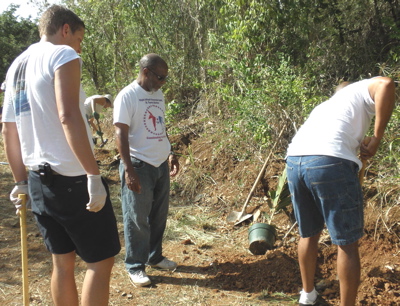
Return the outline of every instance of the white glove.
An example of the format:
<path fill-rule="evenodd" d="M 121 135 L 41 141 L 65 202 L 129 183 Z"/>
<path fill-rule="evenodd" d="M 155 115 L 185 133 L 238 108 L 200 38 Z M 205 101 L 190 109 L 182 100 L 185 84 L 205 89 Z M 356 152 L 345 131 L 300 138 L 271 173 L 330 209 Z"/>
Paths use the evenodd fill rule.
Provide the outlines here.
<path fill-rule="evenodd" d="M 105 204 L 106 199 L 107 195 L 105 188 L 101 179 L 101 175 L 87 175 L 88 181 L 88 191 L 90 199 L 86 206 L 86 209 L 92 212 L 97 212 L 101 210 Z"/>
<path fill-rule="evenodd" d="M 16 214 L 18 215 L 20 210 L 22 207 L 22 199 L 19 199 L 18 196 L 20 194 L 25 194 L 27 195 L 27 199 L 26 206 L 28 206 L 29 202 L 29 194 L 28 185 L 26 184 L 22 185 L 16 185 L 12 190 L 10 195 L 10 199 L 13 203 L 15 206 L 16 210 Z"/>

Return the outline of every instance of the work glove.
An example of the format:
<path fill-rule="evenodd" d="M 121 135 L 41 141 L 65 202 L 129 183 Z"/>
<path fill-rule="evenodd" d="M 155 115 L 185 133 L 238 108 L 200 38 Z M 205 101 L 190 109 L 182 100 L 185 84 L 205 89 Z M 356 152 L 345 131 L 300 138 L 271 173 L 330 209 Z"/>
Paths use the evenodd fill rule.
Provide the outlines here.
<path fill-rule="evenodd" d="M 98 130 L 97 129 L 96 134 L 101 137 L 102 135 L 103 137 L 103 132 L 102 132 Z"/>
<path fill-rule="evenodd" d="M 93 112 L 93 116 L 97 121 L 100 117 L 99 113 L 95 112 Z"/>
<path fill-rule="evenodd" d="M 90 199 L 86 206 L 86 209 L 92 212 L 97 212 L 101 210 L 105 204 L 107 193 L 102 181 L 101 176 L 102 175 L 87 175 L 88 181 L 88 191 Z"/>
<path fill-rule="evenodd" d="M 17 185 L 13 188 L 11 192 L 10 197 L 11 203 L 12 201 L 15 206 L 16 210 L 16 214 L 18 215 L 20 210 L 22 207 L 22 200 L 18 198 L 18 195 L 21 194 L 26 194 L 28 198 L 27 199 L 26 205 L 27 207 L 29 203 L 30 205 L 29 195 L 28 184 L 23 184 L 25 185 Z"/>

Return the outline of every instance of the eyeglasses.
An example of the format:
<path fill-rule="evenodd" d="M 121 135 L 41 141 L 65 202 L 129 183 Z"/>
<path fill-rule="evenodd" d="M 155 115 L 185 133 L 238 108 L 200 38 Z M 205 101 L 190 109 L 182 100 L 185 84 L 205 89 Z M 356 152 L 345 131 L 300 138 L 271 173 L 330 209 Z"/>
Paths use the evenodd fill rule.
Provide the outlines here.
<path fill-rule="evenodd" d="M 168 75 L 166 76 L 162 76 L 158 75 L 153 71 L 147 67 L 144 68 L 146 68 L 156 76 L 159 81 L 166 81 L 168 79 Z"/>

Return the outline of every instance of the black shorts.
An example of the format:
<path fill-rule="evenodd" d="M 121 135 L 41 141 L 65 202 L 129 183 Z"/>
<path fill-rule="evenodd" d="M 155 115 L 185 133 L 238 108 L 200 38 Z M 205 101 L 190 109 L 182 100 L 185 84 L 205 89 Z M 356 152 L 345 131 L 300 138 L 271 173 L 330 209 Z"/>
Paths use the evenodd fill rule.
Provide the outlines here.
<path fill-rule="evenodd" d="M 32 205 L 32 211 L 35 217 L 47 248 L 52 254 L 65 254 L 74 251 L 87 263 L 94 263 L 117 255 L 121 249 L 116 220 L 110 198 L 107 184 L 102 180 L 108 194 L 105 205 L 98 213 L 90 212 L 86 209 L 86 205 L 89 201 L 89 197 L 87 187 L 87 179 L 86 175 L 73 177 L 69 177 L 60 175 L 54 175 L 51 187 L 43 185 L 37 172 L 29 171 L 29 189 Z"/>

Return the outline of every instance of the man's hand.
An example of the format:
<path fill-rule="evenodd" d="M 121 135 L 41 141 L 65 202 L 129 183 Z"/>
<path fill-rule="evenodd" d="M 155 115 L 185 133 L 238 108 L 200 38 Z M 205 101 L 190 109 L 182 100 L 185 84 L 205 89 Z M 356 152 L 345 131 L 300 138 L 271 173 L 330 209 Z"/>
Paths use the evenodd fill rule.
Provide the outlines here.
<path fill-rule="evenodd" d="M 87 175 L 88 181 L 88 191 L 90 199 L 86 206 L 86 209 L 92 212 L 98 212 L 104 207 L 107 195 L 106 191 L 101 178 L 101 175 Z"/>
<path fill-rule="evenodd" d="M 173 177 L 177 175 L 179 171 L 179 163 L 177 158 L 176 155 L 172 154 L 170 156 L 169 154 L 170 171 L 170 176 Z"/>
<path fill-rule="evenodd" d="M 139 194 L 141 193 L 141 187 L 140 180 L 133 168 L 130 168 L 125 171 L 125 179 L 127 187 L 131 190 Z"/>
<path fill-rule="evenodd" d="M 377 138 L 373 136 L 374 137 L 365 137 L 363 141 L 360 146 L 360 156 L 361 160 L 367 160 L 374 156 L 376 153 L 378 149 L 380 142 L 381 141 Z"/>
<path fill-rule="evenodd" d="M 18 195 L 21 194 L 26 194 L 27 196 L 28 201 L 26 202 L 26 206 L 28 206 L 29 202 L 29 194 L 28 185 L 26 184 L 22 185 L 16 185 L 12 190 L 10 195 L 10 199 L 13 203 L 15 206 L 16 210 L 16 214 L 18 215 L 20 210 L 22 207 L 22 200 L 18 198 Z"/>

